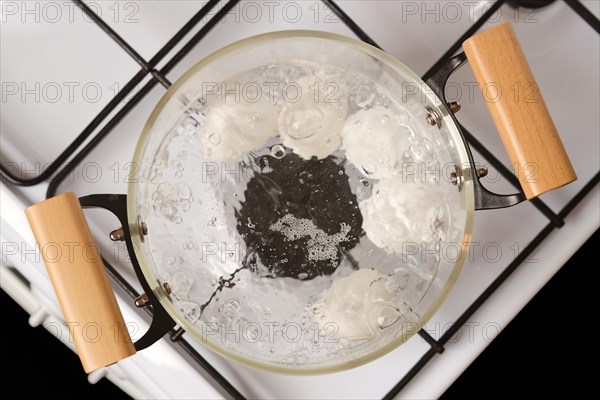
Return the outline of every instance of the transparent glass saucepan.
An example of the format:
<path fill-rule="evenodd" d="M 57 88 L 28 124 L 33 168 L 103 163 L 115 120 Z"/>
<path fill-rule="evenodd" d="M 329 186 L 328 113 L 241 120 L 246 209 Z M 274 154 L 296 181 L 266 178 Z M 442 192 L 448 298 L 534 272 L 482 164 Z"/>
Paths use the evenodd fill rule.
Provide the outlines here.
<path fill-rule="evenodd" d="M 170 88 L 151 114 L 132 160 L 139 168 L 139 180 L 130 184 L 128 195 L 93 195 L 78 199 L 72 194 L 61 195 L 27 209 L 38 242 L 91 241 L 80 207 L 105 207 L 117 214 L 124 226 L 111 235 L 126 242 L 145 293 L 136 300 L 137 306 L 153 306 L 154 320 L 148 333 L 134 344 L 130 343 L 100 260 L 45 260 L 68 321 L 122 329 L 123 340 L 91 343 L 84 328 L 74 338 L 87 371 L 114 362 L 152 344 L 177 324 L 217 353 L 246 364 L 278 372 L 305 374 L 332 372 L 357 366 L 382 355 L 409 339 L 435 312 L 458 277 L 470 238 L 474 209 L 506 207 L 573 180 L 574 174 L 542 100 L 524 105 L 503 98 L 488 103 L 511 156 L 529 173 L 536 167 L 535 183 L 522 180 L 525 194 L 496 195 L 483 188 L 475 175 L 472 157 L 452 112 L 457 105 L 446 106 L 442 92 L 448 75 L 467 59 L 463 53 L 451 59 L 426 83 L 392 56 L 356 40 L 321 32 L 287 31 L 256 36 L 233 44 L 200 61 Z M 509 85 L 511 80 L 534 82 L 509 25 L 503 25 L 471 38 L 464 47 L 481 84 Z"/>

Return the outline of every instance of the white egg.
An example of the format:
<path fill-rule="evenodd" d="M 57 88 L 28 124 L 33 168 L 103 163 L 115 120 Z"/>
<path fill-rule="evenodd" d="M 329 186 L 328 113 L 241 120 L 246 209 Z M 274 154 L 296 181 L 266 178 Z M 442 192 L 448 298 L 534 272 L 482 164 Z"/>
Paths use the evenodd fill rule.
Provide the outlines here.
<path fill-rule="evenodd" d="M 421 185 L 405 182 L 400 179 L 381 180 L 374 186 L 372 195 L 367 199 L 360 202 L 359 207 L 363 217 L 363 229 L 370 240 L 377 246 L 384 249 L 389 253 L 403 254 L 407 246 L 420 248 L 425 245 L 436 241 L 435 235 L 442 234 L 449 225 L 449 214 L 444 196 L 438 189 L 431 185 Z"/>
<path fill-rule="evenodd" d="M 336 329 L 333 338 L 352 340 L 373 338 L 383 329 L 398 320 L 401 316 L 399 311 L 394 307 L 394 297 L 399 293 L 393 293 L 386 284 L 387 277 L 371 269 L 360 269 L 346 277 L 335 280 L 329 289 L 324 292 L 314 308 L 319 311 L 315 317 L 321 327 L 332 326 Z"/>
<path fill-rule="evenodd" d="M 342 129 L 343 148 L 346 152 L 347 159 L 357 167 L 365 176 L 375 179 L 382 179 L 391 178 L 401 173 L 402 165 L 402 157 L 408 146 L 409 131 L 407 127 L 398 123 L 392 116 L 392 111 L 380 106 L 377 106 L 367 110 L 361 110 L 351 115 L 346 121 Z"/>
<path fill-rule="evenodd" d="M 256 101 L 252 101 L 244 96 L 223 96 L 217 94 L 210 97 L 205 112 L 206 122 L 201 128 L 201 139 L 205 158 L 210 161 L 217 161 L 229 163 L 233 163 L 241 161 L 246 153 L 258 150 L 265 145 L 268 139 L 276 134 L 277 128 L 277 118 L 278 112 L 271 101 L 264 94 Z"/>
<path fill-rule="evenodd" d="M 341 144 L 340 132 L 347 114 L 347 107 L 346 98 L 342 95 L 338 85 L 320 80 L 314 76 L 302 78 L 287 85 L 286 93 L 282 98 L 282 108 L 278 120 L 278 129 L 284 145 L 292 149 L 294 153 L 306 159 L 314 157 L 321 159 L 326 157 L 338 149 Z"/>

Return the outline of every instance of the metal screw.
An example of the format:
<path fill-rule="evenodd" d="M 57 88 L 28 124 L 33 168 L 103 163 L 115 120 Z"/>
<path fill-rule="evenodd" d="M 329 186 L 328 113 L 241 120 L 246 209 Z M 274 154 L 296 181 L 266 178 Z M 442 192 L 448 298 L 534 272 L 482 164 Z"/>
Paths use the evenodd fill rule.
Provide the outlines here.
<path fill-rule="evenodd" d="M 171 294 L 171 289 L 170 285 L 166 282 L 163 282 L 162 284 L 162 288 L 164 289 L 167 294 Z"/>
<path fill-rule="evenodd" d="M 136 307 L 140 308 L 144 307 L 148 304 L 150 300 L 147 294 L 145 292 L 135 299 L 134 303 Z"/>
<path fill-rule="evenodd" d="M 426 109 L 428 112 L 426 119 L 427 123 L 432 126 L 437 125 L 439 129 L 440 127 L 441 129 L 441 122 L 442 118 L 439 112 L 428 106 L 427 105 Z"/>
<path fill-rule="evenodd" d="M 112 241 L 123 241 L 125 240 L 125 236 L 124 232 L 122 228 L 119 228 L 119 229 L 112 231 L 109 236 Z"/>
<path fill-rule="evenodd" d="M 478 178 L 481 178 L 487 176 L 488 172 L 488 169 L 484 167 L 480 167 L 476 169 L 476 174 Z"/>
<path fill-rule="evenodd" d="M 457 113 L 459 110 L 460 112 L 461 107 L 460 103 L 456 102 L 451 102 L 447 104 L 449 108 L 452 113 Z"/>

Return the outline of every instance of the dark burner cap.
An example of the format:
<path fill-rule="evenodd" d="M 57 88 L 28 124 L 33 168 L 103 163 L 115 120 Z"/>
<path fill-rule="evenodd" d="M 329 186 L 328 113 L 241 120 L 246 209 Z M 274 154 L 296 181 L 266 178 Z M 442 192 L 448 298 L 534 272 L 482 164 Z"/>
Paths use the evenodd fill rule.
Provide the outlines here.
<path fill-rule="evenodd" d="M 521 8 L 536 9 L 545 7 L 549 5 L 556 0 L 507 0 L 507 4 L 513 8 Z"/>
<path fill-rule="evenodd" d="M 352 193 L 348 179 L 342 166 L 331 156 L 321 160 L 305 160 L 291 152 L 281 159 L 265 155 L 257 160 L 260 169 L 248 183 L 241 209 L 236 214 L 238 231 L 245 241 L 249 255 L 244 262 L 250 270 L 257 270 L 259 262 L 266 266 L 271 277 L 290 277 L 305 280 L 321 275 L 332 274 L 342 261 L 342 251 L 350 250 L 358 243 L 362 230 L 362 216 L 359 210 L 356 196 Z"/>

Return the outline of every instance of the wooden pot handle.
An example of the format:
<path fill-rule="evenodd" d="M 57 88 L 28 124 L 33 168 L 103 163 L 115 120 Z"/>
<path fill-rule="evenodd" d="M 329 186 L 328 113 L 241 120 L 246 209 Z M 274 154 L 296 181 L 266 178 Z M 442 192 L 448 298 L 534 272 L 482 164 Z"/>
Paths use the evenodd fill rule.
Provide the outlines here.
<path fill-rule="evenodd" d="M 114 363 L 136 353 L 114 294 L 96 244 L 93 239 L 78 199 L 74 193 L 65 193 L 28 207 L 25 211 L 61 307 L 84 369 L 88 373 L 97 369 Z"/>
<path fill-rule="evenodd" d="M 505 23 L 477 34 L 465 41 L 463 47 L 481 89 L 484 99 L 496 125 L 518 177 L 526 197 L 530 199 L 548 191 L 565 185 L 577 179 L 576 175 L 529 66 L 511 24 Z"/>

